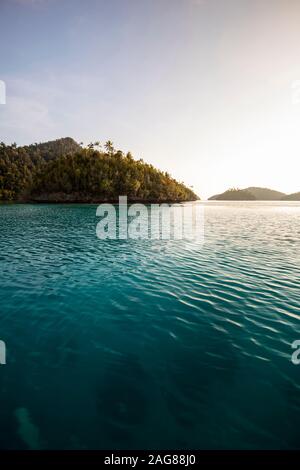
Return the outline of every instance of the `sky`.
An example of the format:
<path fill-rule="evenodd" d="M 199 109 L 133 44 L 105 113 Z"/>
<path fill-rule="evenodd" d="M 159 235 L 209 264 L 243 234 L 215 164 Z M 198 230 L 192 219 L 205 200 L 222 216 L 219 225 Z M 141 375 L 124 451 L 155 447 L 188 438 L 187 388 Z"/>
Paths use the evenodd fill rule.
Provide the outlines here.
<path fill-rule="evenodd" d="M 263 186 L 289 193 L 300 191 L 300 4 L 297 0 L 85 0 L 0 0 L 0 79 L 6 83 L 6 105 L 0 104 L 0 141 L 21 145 L 69 136 L 80 142 L 113 140 L 116 148 L 132 152 L 135 158 L 142 158 L 193 188 L 202 199 L 232 187 Z"/>

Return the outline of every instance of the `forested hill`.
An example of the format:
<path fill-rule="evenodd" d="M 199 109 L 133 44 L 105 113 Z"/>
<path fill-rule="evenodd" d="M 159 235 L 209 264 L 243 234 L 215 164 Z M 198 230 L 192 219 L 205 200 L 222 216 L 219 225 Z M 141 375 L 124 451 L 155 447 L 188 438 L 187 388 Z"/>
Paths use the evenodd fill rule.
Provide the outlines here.
<path fill-rule="evenodd" d="M 290 201 L 300 201 L 300 192 L 295 193 L 291 194 L 285 196 L 283 199 L 283 200 Z"/>
<path fill-rule="evenodd" d="M 106 142 L 103 150 L 98 142 L 89 145 L 86 149 L 70 138 L 64 138 L 49 142 L 22 147 L 0 143 L 0 200 L 6 201 L 81 202 L 117 201 L 120 195 L 127 195 L 130 201 L 175 202 L 195 200 L 199 197 L 190 189 L 173 179 L 169 174 L 156 169 L 152 165 L 144 163 L 143 160 L 135 160 L 130 153 L 125 154 L 119 150 L 115 150 L 111 141 Z"/>
<path fill-rule="evenodd" d="M 286 195 L 281 192 L 266 188 L 254 187 L 249 187 L 244 189 L 232 189 L 228 190 L 221 194 L 216 195 L 211 197 L 209 200 L 238 200 L 249 201 L 253 200 L 266 201 L 278 201 L 283 199 Z"/>
<path fill-rule="evenodd" d="M 65 137 L 67 138 L 63 138 L 43 143 L 29 145 L 24 147 L 25 152 L 29 154 L 32 159 L 41 158 L 46 161 L 52 160 L 57 158 L 60 156 L 70 154 L 75 152 L 81 150 L 81 146 L 73 139 L 69 137 Z"/>
<path fill-rule="evenodd" d="M 233 200 L 240 201 L 249 201 L 254 200 L 256 199 L 254 195 L 252 193 L 245 189 L 229 189 L 223 193 L 211 197 L 209 200 L 222 200 L 235 201 Z"/>

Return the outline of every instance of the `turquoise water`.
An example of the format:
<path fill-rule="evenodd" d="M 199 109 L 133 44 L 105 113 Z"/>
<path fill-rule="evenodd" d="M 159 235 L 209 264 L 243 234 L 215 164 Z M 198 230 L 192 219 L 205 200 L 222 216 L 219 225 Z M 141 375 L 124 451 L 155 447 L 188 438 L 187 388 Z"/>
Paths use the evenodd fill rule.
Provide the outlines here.
<path fill-rule="evenodd" d="M 0 205 L 0 339 L 6 342 L 8 364 L 0 366 L 0 448 L 95 449 L 151 448 L 156 449 L 300 448 L 300 367 L 291 362 L 292 342 L 300 338 L 300 203 L 220 203 L 205 203 L 205 243 L 202 247 L 191 241 L 100 241 L 96 236 L 96 206 L 70 205 Z"/>

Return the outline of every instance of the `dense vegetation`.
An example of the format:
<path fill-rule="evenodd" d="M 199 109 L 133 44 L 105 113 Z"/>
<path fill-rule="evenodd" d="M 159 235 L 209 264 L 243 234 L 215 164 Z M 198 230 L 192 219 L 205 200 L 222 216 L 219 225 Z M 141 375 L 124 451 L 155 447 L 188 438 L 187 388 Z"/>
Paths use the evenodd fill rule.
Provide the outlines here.
<path fill-rule="evenodd" d="M 107 142 L 102 151 L 99 143 L 91 144 L 84 149 L 71 138 L 63 138 L 55 141 L 18 148 L 15 144 L 8 146 L 3 143 L 0 144 L 0 200 L 67 201 L 73 202 L 80 201 L 84 202 L 97 201 L 113 201 L 118 199 L 119 195 L 127 195 L 129 200 L 142 201 L 183 201 L 199 199 L 194 192 L 175 180 L 167 173 L 162 172 L 141 160 L 135 161 L 130 153 L 124 154 L 119 150 L 115 150 L 111 141 Z"/>
<path fill-rule="evenodd" d="M 300 193 L 296 193 L 288 196 L 284 193 L 266 188 L 253 187 L 249 187 L 245 189 L 231 189 L 221 194 L 216 195 L 211 197 L 209 200 L 240 200 L 249 201 L 253 200 L 268 201 L 293 200 L 300 200 Z"/>

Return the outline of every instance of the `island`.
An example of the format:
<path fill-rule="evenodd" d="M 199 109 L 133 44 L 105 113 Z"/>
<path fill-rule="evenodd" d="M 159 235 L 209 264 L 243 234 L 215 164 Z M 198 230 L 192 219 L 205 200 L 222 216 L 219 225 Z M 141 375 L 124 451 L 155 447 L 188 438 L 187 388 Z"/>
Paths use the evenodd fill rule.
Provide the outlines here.
<path fill-rule="evenodd" d="M 130 152 L 125 154 L 120 150 L 116 150 L 111 141 L 107 141 L 102 148 L 99 142 L 91 143 L 85 147 L 69 137 L 27 146 L 7 145 L 0 143 L 0 201 L 74 203 L 89 203 L 112 202 L 118 201 L 119 195 L 126 195 L 131 202 L 181 202 L 198 200 L 199 198 L 191 189 L 178 182 L 167 173 L 159 170 L 141 160 L 135 160 Z"/>
<path fill-rule="evenodd" d="M 223 200 L 228 201 L 235 200 L 244 201 L 255 200 L 255 196 L 253 196 L 250 192 L 246 190 L 234 189 L 229 189 L 223 193 L 212 196 L 209 200 Z"/>
<path fill-rule="evenodd" d="M 238 189 L 234 188 L 228 190 L 223 193 L 215 195 L 209 198 L 210 201 L 216 201 L 220 200 L 229 201 L 276 201 L 291 200 L 300 201 L 300 193 L 288 195 L 282 192 L 271 189 L 266 188 L 254 187 L 249 187 L 244 189 Z"/>
<path fill-rule="evenodd" d="M 289 194 L 291 195 L 287 195 L 282 199 L 285 201 L 300 201 L 300 192 L 296 192 L 298 193 Z"/>

